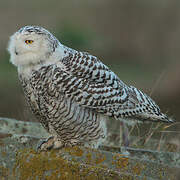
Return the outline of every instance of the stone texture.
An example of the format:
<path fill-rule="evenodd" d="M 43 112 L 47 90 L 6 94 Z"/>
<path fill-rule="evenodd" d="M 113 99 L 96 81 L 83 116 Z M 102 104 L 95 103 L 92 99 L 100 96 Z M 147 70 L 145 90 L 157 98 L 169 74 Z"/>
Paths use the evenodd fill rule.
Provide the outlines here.
<path fill-rule="evenodd" d="M 88 179 L 86 180 L 117 179 L 178 179 L 177 175 L 180 169 L 180 153 L 164 152 L 159 152 L 155 151 L 131 148 L 125 149 L 130 153 L 123 154 L 119 148 L 105 146 L 101 147 L 101 150 L 95 150 L 82 147 L 64 148 L 60 150 L 54 150 L 47 152 L 43 152 L 39 153 L 35 151 L 37 145 L 40 139 L 48 137 L 48 135 L 40 125 L 39 123 L 23 122 L 5 118 L 0 118 L 0 179 L 17 179 L 24 180 L 28 179 L 32 180 L 39 179 L 45 180 L 52 179 Z"/>

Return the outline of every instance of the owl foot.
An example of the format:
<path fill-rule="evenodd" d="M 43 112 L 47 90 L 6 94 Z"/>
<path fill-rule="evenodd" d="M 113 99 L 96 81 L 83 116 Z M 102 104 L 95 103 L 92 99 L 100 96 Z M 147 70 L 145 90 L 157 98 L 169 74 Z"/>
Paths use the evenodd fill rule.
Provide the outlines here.
<path fill-rule="evenodd" d="M 61 141 L 57 138 L 53 136 L 50 137 L 46 140 L 42 141 L 39 145 L 38 144 L 37 151 L 41 152 L 42 151 L 48 151 L 52 149 L 59 149 L 63 147 L 63 145 Z"/>

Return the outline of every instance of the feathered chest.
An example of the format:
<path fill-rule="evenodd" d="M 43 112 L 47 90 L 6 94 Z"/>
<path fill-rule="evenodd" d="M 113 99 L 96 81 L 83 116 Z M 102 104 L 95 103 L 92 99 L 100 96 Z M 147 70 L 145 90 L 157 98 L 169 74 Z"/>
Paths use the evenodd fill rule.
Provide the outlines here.
<path fill-rule="evenodd" d="M 27 101 L 30 106 L 31 109 L 35 115 L 39 115 L 43 113 L 41 111 L 42 109 L 42 105 L 44 101 L 50 101 L 49 97 L 54 95 L 53 92 L 50 87 L 52 87 L 50 75 L 47 74 L 50 72 L 38 71 L 34 71 L 27 79 L 27 77 L 20 74 L 19 77 L 24 93 Z"/>
<path fill-rule="evenodd" d="M 39 91 L 37 91 L 37 87 L 39 85 L 35 82 L 32 82 L 32 79 L 31 78 L 29 79 L 26 78 L 21 75 L 19 77 L 23 90 L 25 97 L 32 111 L 35 115 L 39 115 Z"/>

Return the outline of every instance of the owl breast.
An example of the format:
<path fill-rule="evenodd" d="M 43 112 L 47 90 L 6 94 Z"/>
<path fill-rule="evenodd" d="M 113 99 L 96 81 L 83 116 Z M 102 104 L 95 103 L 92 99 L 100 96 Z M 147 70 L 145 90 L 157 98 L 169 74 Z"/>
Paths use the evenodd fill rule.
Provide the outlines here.
<path fill-rule="evenodd" d="M 29 80 L 21 76 L 20 79 L 23 87 L 24 93 L 28 102 L 33 113 L 36 117 L 47 130 L 51 134 L 58 136 L 64 143 L 68 145 L 70 144 L 72 145 L 80 143 L 89 142 L 93 142 L 100 141 L 98 140 L 105 137 L 106 128 L 105 125 L 105 121 L 101 121 L 102 115 L 91 109 L 81 106 L 69 98 L 64 96 L 63 92 L 56 92 L 56 90 L 52 84 L 51 76 L 48 71 L 44 72 L 35 71 Z"/>

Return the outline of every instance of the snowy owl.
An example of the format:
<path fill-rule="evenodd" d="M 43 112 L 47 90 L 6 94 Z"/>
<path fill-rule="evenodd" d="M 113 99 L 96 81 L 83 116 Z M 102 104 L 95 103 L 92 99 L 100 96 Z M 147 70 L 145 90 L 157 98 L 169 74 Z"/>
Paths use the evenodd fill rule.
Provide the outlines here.
<path fill-rule="evenodd" d="M 118 120 L 128 122 L 138 120 L 138 121 L 173 122 L 165 114 L 161 113 L 160 109 L 152 99 L 147 95 L 133 86 L 128 86 L 120 80 L 118 76 L 113 72 L 96 57 L 86 52 L 81 52 L 67 47 L 60 43 L 50 32 L 43 28 L 38 26 L 25 26 L 10 37 L 8 49 L 10 53 L 10 59 L 11 63 L 17 66 L 20 81 L 23 87 L 24 93 L 33 113 L 44 127 L 52 136 L 45 141 L 39 146 L 40 150 L 47 150 L 51 148 L 60 148 L 66 146 L 81 145 L 93 147 L 97 148 L 100 143 L 106 138 L 106 122 L 110 116 Z"/>

